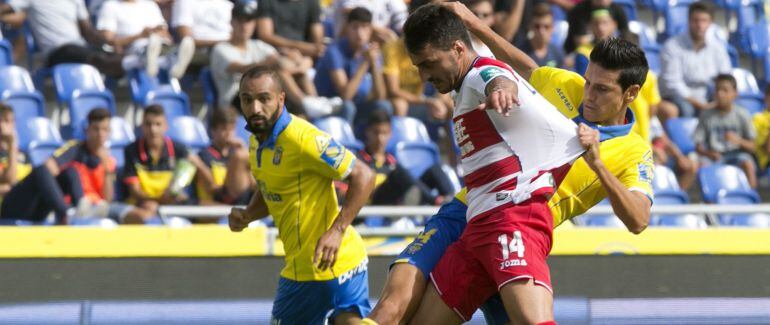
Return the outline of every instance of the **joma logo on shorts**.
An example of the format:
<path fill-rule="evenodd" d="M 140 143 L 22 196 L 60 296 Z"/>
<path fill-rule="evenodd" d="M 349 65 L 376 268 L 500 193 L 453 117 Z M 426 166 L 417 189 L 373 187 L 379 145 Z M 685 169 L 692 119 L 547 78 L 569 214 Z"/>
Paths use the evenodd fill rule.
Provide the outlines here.
<path fill-rule="evenodd" d="M 527 266 L 527 263 L 525 259 L 514 259 L 510 260 L 507 260 L 500 263 L 500 268 L 501 270 L 509 267 L 518 266 Z"/>

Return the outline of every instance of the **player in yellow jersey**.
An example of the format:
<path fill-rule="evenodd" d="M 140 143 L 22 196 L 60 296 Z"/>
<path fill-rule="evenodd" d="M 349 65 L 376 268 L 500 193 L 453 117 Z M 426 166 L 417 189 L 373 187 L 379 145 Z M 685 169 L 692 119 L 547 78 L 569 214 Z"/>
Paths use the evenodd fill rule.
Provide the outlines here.
<path fill-rule="evenodd" d="M 369 312 L 367 258 L 363 240 L 350 224 L 372 192 L 375 174 L 364 164 L 356 160 L 355 156 L 310 123 L 290 114 L 284 106 L 285 95 L 275 71 L 266 67 L 247 70 L 241 79 L 239 95 L 241 111 L 247 122 L 247 128 L 252 134 L 249 147 L 251 171 L 258 184 L 258 188 L 245 209 L 233 208 L 229 216 L 230 230 L 241 231 L 250 221 L 272 215 L 284 246 L 285 262 L 272 312 L 272 324 L 325 324 L 330 317 L 337 323 L 348 323 L 366 316 Z M 336 179 L 349 179 L 349 188 L 344 205 L 340 211 L 332 181 Z"/>
<path fill-rule="evenodd" d="M 648 69 L 640 48 L 619 39 L 611 39 L 598 43 L 591 56 L 585 79 L 570 71 L 545 67 L 538 68 L 530 58 L 488 28 L 481 25 L 464 5 L 457 2 L 443 4 L 453 9 L 463 20 L 468 28 L 488 45 L 497 58 L 507 63 L 531 83 L 534 88 L 565 115 L 592 127 L 591 132 L 581 128 L 581 141 L 588 149 L 585 155 L 576 161 L 549 202 L 555 226 L 583 213 L 608 196 L 615 213 L 626 225 L 630 231 L 637 234 L 643 231 L 648 225 L 653 196 L 651 184 L 653 173 L 651 150 L 649 144 L 637 134 L 630 132 L 634 121 L 632 112 L 627 108 L 637 95 Z M 429 221 L 424 230 L 399 256 L 392 265 L 387 283 L 376 307 L 363 324 L 392 324 L 408 321 L 418 306 L 426 287 L 428 275 L 439 260 L 448 246 L 459 238 L 465 226 L 464 191 L 452 201 L 445 205 Z M 502 306 L 487 303 L 484 307 L 493 307 L 487 314 L 487 321 L 492 324 L 505 323 L 508 319 Z M 616 138 L 600 142 L 602 134 L 614 133 Z"/>

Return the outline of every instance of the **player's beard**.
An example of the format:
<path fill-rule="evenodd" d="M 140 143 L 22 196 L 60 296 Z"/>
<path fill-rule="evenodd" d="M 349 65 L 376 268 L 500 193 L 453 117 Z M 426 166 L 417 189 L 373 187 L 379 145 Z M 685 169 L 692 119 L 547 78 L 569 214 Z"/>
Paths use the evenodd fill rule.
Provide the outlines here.
<path fill-rule="evenodd" d="M 271 131 L 275 122 L 276 118 L 280 111 L 278 106 L 278 104 L 273 114 L 270 118 L 260 115 L 253 115 L 248 118 L 248 122 L 249 128 L 252 133 L 265 133 Z"/>

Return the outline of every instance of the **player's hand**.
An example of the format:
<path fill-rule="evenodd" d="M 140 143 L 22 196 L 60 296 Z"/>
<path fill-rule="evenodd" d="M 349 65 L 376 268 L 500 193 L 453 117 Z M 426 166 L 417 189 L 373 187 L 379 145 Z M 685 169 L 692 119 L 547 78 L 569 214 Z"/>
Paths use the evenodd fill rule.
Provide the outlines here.
<path fill-rule="evenodd" d="M 341 244 L 343 235 L 343 231 L 340 231 L 337 227 L 333 226 L 325 232 L 319 239 L 316 246 L 315 254 L 313 260 L 313 264 L 317 265 L 318 269 L 323 270 L 333 267 L 337 258 L 337 253 Z"/>
<path fill-rule="evenodd" d="M 578 138 L 581 145 L 586 150 L 583 155 L 584 159 L 590 168 L 594 169 L 601 164 L 599 147 L 600 143 L 600 135 L 599 131 L 594 129 L 583 123 L 578 126 Z"/>
<path fill-rule="evenodd" d="M 485 102 L 477 107 L 477 109 L 492 109 L 504 116 L 510 116 L 510 112 L 515 106 L 519 106 L 520 104 L 517 93 L 517 86 L 511 82 L 512 87 L 508 87 L 500 89 L 495 89 L 488 94 Z"/>
<path fill-rule="evenodd" d="M 460 17 L 463 22 L 466 26 L 472 25 L 473 23 L 480 22 L 480 19 L 469 9 L 468 9 L 466 5 L 458 1 L 453 1 L 449 2 L 443 2 L 439 4 L 448 9 Z"/>
<path fill-rule="evenodd" d="M 253 221 L 248 215 L 246 210 L 241 208 L 237 208 L 233 207 L 228 217 L 228 224 L 232 232 L 240 232 L 247 227 L 249 223 Z"/>

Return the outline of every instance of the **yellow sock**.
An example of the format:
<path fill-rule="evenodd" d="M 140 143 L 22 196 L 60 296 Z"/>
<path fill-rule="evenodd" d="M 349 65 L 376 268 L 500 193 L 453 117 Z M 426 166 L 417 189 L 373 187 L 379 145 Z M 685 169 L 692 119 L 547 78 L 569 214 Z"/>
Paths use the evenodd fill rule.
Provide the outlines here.
<path fill-rule="evenodd" d="M 361 320 L 361 325 L 378 325 L 378 323 L 373 320 L 369 318 L 365 318 Z"/>

